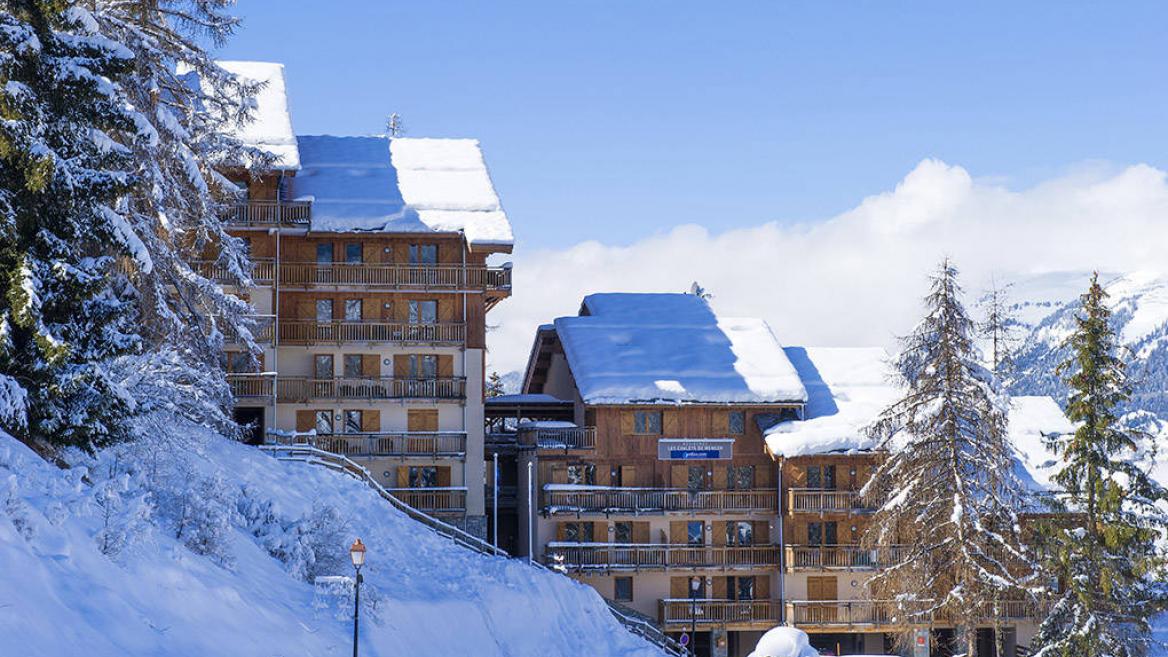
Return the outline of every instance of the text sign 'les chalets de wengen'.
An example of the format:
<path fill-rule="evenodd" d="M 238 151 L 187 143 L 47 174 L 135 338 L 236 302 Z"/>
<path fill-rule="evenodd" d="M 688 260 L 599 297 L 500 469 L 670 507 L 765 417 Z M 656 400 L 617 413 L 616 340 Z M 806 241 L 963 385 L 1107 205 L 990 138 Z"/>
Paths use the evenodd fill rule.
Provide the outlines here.
<path fill-rule="evenodd" d="M 721 439 L 680 439 L 664 438 L 658 440 L 658 460 L 728 460 L 732 458 L 734 440 L 729 438 Z"/>

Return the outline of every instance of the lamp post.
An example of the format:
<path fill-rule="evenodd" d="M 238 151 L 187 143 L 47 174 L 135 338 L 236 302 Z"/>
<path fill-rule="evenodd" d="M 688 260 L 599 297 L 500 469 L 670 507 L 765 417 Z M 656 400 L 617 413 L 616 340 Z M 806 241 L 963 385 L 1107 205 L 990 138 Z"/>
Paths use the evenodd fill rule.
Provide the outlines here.
<path fill-rule="evenodd" d="M 365 561 L 366 548 L 358 537 L 350 548 L 350 555 L 352 563 L 356 570 L 355 587 L 354 617 L 353 638 L 353 657 L 358 657 L 358 630 L 359 608 L 359 594 L 362 581 L 361 569 Z"/>
<path fill-rule="evenodd" d="M 691 630 L 689 651 L 691 655 L 696 655 L 696 605 L 701 585 L 701 578 L 697 576 L 693 576 L 690 580 L 691 618 Z"/>

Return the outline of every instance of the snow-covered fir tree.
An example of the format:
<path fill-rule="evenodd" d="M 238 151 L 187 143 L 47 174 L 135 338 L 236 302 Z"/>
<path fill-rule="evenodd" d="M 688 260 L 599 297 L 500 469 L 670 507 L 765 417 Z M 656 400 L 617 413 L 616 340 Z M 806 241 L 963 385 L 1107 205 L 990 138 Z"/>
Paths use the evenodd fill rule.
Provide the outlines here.
<path fill-rule="evenodd" d="M 988 342 L 990 368 L 997 377 L 1001 378 L 1007 375 L 1012 365 L 1012 353 L 1015 346 L 1017 321 L 1011 310 L 1009 295 L 1010 284 L 1000 285 L 993 279 L 989 288 L 978 301 L 983 313 L 983 318 L 978 327 L 980 336 Z"/>
<path fill-rule="evenodd" d="M 91 13 L 79 4 L 33 0 L 8 0 L 0 14 L 0 171 L 0 282 L 4 298 L 0 314 L 0 427 L 34 445 L 63 444 L 90 446 L 121 438 L 134 405 L 105 367 L 111 359 L 140 351 L 135 296 L 113 273 L 116 258 L 127 258 L 149 271 L 150 258 L 119 202 L 135 185 L 133 151 L 120 143 L 151 139 L 151 133 L 121 93 L 120 85 L 133 67 L 133 54 L 98 33 Z"/>
<path fill-rule="evenodd" d="M 1025 593 L 1032 568 L 1020 540 L 1021 529 L 1018 514 L 1024 489 L 1013 473 L 1012 449 L 1007 438 L 1006 402 L 992 373 L 983 366 L 973 339 L 977 328 L 963 307 L 957 269 L 946 259 L 931 278 L 925 317 L 902 342 L 903 349 L 894 364 L 904 381 L 906 394 L 884 411 L 871 428 L 886 456 L 863 491 L 877 509 L 863 542 L 879 551 L 892 544 L 904 544 L 903 555 L 869 581 L 873 599 L 901 601 L 898 621 L 908 624 L 928 623 L 930 618 L 947 617 L 958 625 L 958 651 L 976 657 L 976 627 L 993 617 L 996 602 Z"/>
<path fill-rule="evenodd" d="M 506 394 L 505 385 L 502 378 L 497 371 L 492 371 L 487 380 L 485 393 L 487 397 L 497 397 Z"/>
<path fill-rule="evenodd" d="M 1142 435 L 1127 426 L 1118 411 L 1129 401 L 1131 393 L 1123 361 L 1117 357 L 1117 339 L 1111 326 L 1107 295 L 1095 276 L 1082 298 L 1075 331 L 1068 340 L 1072 355 L 1058 368 L 1071 390 L 1066 407 L 1067 417 L 1079 426 L 1073 434 L 1057 437 L 1050 445 L 1060 454 L 1062 466 L 1052 479 L 1062 492 L 1055 505 L 1063 514 L 1047 532 L 1049 567 L 1064 587 L 1031 646 L 1039 657 L 1143 657 L 1152 646 L 1150 618 L 1168 608 L 1168 589 L 1164 582 L 1165 554 L 1161 546 L 1168 523 L 1168 517 L 1156 503 L 1168 502 L 1168 494 L 1140 464 Z"/>

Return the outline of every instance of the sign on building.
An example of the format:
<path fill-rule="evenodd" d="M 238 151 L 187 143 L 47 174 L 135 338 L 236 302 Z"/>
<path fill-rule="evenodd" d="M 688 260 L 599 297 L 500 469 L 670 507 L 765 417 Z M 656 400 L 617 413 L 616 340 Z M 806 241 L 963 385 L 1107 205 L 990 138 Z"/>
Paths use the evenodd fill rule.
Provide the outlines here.
<path fill-rule="evenodd" d="M 734 440 L 729 438 L 701 439 L 663 438 L 658 440 L 658 460 L 728 460 L 732 458 Z"/>
<path fill-rule="evenodd" d="M 930 632 L 928 628 L 916 628 L 913 632 L 913 657 L 930 657 Z"/>

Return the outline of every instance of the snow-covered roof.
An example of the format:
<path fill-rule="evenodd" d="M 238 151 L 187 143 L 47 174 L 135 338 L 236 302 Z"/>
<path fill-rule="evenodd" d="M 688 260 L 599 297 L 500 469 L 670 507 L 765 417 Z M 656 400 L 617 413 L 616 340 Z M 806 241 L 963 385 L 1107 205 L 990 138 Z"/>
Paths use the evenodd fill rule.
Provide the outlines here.
<path fill-rule="evenodd" d="M 807 395 L 798 375 L 766 323 L 759 319 L 718 317 L 701 297 L 682 294 L 609 294 L 592 294 L 584 299 L 580 316 L 558 318 L 553 322 L 581 396 L 588 404 L 669 403 L 802 403 Z"/>
<path fill-rule="evenodd" d="M 789 347 L 784 350 L 798 373 L 807 392 L 804 420 L 783 421 L 763 432 L 768 448 L 775 455 L 789 457 L 826 453 L 869 450 L 876 446 L 863 430 L 885 407 L 896 399 L 898 391 L 889 378 L 888 355 L 882 348 L 817 348 Z"/>
<path fill-rule="evenodd" d="M 314 200 L 311 230 L 331 232 L 366 231 L 395 232 L 464 232 L 469 244 L 509 246 L 514 242 L 511 227 L 493 187 L 477 141 L 468 139 L 429 139 L 370 137 L 300 136 L 301 171 L 293 181 L 294 197 Z"/>
<path fill-rule="evenodd" d="M 295 170 L 300 168 L 300 157 L 296 138 L 293 131 L 285 83 L 284 66 L 278 63 L 247 61 L 219 61 L 220 66 L 232 73 L 249 81 L 265 83 L 255 98 L 254 121 L 236 131 L 236 136 L 249 145 L 271 152 L 277 158 L 272 167 L 283 170 Z"/>

